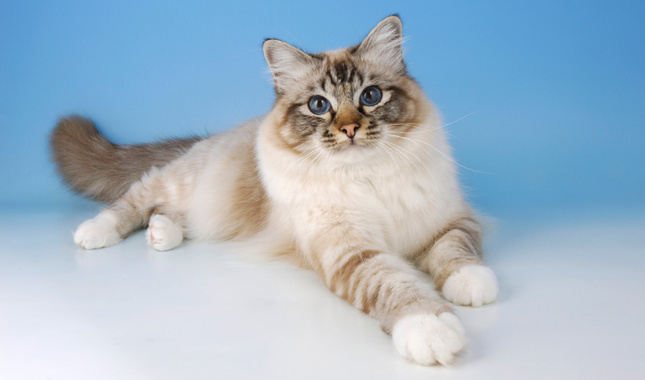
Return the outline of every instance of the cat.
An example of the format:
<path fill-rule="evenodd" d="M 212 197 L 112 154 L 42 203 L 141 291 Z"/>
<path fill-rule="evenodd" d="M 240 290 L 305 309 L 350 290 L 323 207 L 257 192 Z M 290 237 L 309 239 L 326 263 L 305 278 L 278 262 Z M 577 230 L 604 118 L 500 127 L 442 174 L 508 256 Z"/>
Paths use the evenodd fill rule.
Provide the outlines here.
<path fill-rule="evenodd" d="M 262 49 L 274 80 L 275 102 L 268 115 L 250 121 L 230 131 L 207 138 L 174 139 L 148 145 L 116 146 L 103 137 L 90 120 L 77 116 L 61 118 L 51 135 L 52 156 L 63 179 L 77 192 L 110 205 L 93 218 L 79 225 L 73 240 L 87 250 L 114 245 L 134 231 L 147 226 L 146 240 L 157 251 L 176 248 L 185 238 L 205 240 L 262 241 L 265 248 L 298 257 L 302 265 L 316 272 L 332 292 L 379 321 L 383 331 L 392 336 L 396 350 L 410 361 L 425 365 L 451 363 L 465 346 L 464 329 L 446 300 L 459 305 L 479 306 L 496 301 L 498 287 L 495 274 L 482 262 L 481 229 L 469 205 L 464 200 L 458 183 L 456 168 L 437 112 L 415 80 L 408 75 L 402 52 L 402 22 L 396 14 L 383 19 L 358 46 L 312 55 L 277 39 L 266 39 Z M 435 283 L 428 282 L 421 272 L 430 273 Z"/>

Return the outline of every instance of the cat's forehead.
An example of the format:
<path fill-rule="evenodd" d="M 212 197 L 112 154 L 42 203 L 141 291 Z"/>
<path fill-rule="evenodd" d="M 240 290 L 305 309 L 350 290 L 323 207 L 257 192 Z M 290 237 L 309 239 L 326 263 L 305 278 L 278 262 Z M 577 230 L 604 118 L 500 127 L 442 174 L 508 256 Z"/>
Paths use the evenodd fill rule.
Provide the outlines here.
<path fill-rule="evenodd" d="M 292 84 L 284 99 L 294 102 L 301 102 L 313 95 L 320 95 L 337 99 L 346 98 L 357 101 L 356 95 L 367 86 L 389 86 L 398 82 L 402 76 L 394 72 L 385 65 L 377 61 L 367 60 L 356 54 L 356 46 L 348 48 L 311 54 L 314 66 L 310 66 L 308 73 L 302 76 L 300 80 Z"/>
<path fill-rule="evenodd" d="M 348 89 L 361 86 L 369 75 L 364 64 L 353 55 L 349 49 L 343 49 L 341 50 L 331 51 L 316 55 L 319 60 L 319 66 L 317 78 L 318 86 L 325 91 L 332 91 Z"/>
<path fill-rule="evenodd" d="M 314 55 L 317 59 L 318 63 L 317 78 L 321 84 L 334 86 L 349 85 L 361 87 L 361 86 L 374 84 L 372 81 L 395 82 L 403 76 L 393 71 L 384 62 L 365 60 L 355 54 L 356 50 L 356 46 L 348 48 L 326 52 Z"/>
<path fill-rule="evenodd" d="M 365 79 L 365 75 L 364 71 L 351 57 L 345 56 L 333 56 L 325 61 L 319 80 L 320 86 L 324 91 L 346 91 L 356 87 L 360 87 L 363 83 Z"/>

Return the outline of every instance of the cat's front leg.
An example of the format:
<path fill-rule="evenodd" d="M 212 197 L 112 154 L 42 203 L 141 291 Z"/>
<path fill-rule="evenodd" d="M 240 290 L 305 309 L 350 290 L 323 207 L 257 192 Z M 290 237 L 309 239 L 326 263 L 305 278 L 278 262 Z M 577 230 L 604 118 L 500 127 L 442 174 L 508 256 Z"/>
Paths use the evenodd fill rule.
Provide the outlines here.
<path fill-rule="evenodd" d="M 441 291 L 446 299 L 459 305 L 478 307 L 495 301 L 498 293 L 498 285 L 496 277 L 492 270 L 483 264 L 482 259 L 481 236 L 481 229 L 479 224 L 471 215 L 454 219 L 440 233 L 436 235 L 420 258 L 419 263 L 421 268 L 433 276 L 437 289 Z"/>
<path fill-rule="evenodd" d="M 464 330 L 449 306 L 409 263 L 396 255 L 377 248 L 370 244 L 363 244 L 358 240 L 348 239 L 347 229 L 337 234 L 327 229 L 317 241 L 309 261 L 332 291 L 367 314 L 377 319 L 385 332 L 391 334 L 397 351 L 408 360 L 425 365 L 438 363 L 449 364 L 464 347 Z"/>

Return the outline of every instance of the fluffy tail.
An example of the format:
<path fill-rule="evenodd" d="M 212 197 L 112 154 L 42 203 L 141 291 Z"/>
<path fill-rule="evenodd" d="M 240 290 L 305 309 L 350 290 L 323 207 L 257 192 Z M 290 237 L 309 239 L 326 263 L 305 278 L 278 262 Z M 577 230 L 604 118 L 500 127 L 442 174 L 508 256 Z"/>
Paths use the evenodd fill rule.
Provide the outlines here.
<path fill-rule="evenodd" d="M 202 137 L 194 137 L 183 139 L 173 139 L 151 144 L 122 146 L 113 144 L 100 134 L 91 120 L 76 116 L 70 116 L 59 120 L 50 137 L 50 145 L 53 159 L 61 176 L 71 189 L 92 199 L 102 202 L 113 202 L 124 194 L 129 188 L 131 184 L 138 180 L 152 167 L 162 167 L 186 153 Z"/>

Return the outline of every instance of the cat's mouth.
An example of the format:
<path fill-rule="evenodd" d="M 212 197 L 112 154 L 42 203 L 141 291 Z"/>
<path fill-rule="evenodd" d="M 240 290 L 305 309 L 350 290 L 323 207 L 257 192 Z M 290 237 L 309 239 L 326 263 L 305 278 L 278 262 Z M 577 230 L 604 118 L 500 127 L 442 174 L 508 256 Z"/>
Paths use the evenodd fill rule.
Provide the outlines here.
<path fill-rule="evenodd" d="M 326 147 L 334 153 L 344 155 L 345 153 L 350 154 L 363 154 L 360 152 L 372 146 L 364 137 L 357 136 L 352 138 L 340 138 L 336 137 L 335 141 L 331 144 L 326 144 Z"/>

